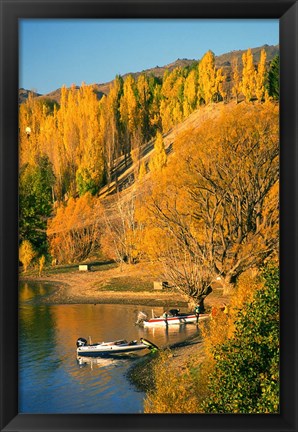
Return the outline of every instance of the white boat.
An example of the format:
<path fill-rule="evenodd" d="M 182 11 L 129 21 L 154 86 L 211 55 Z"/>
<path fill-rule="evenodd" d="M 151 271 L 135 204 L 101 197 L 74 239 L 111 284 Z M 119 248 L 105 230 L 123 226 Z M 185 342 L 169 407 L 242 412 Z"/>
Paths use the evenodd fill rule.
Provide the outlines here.
<path fill-rule="evenodd" d="M 138 317 L 136 324 L 141 325 L 145 327 L 166 327 L 170 325 L 181 325 L 191 323 L 195 323 L 200 322 L 206 319 L 211 315 L 207 314 L 199 314 L 199 320 L 197 320 L 197 316 L 194 314 L 184 313 L 180 313 L 176 309 L 173 314 L 170 313 L 162 316 L 149 318 L 144 312 L 139 312 Z"/>
<path fill-rule="evenodd" d="M 151 342 L 145 339 L 140 338 L 140 342 L 135 340 L 130 342 L 124 339 L 110 342 L 104 342 L 98 343 L 88 344 L 87 340 L 83 338 L 79 338 L 77 341 L 77 356 L 106 356 L 118 354 L 124 354 L 142 350 L 147 349 L 159 348 Z"/>

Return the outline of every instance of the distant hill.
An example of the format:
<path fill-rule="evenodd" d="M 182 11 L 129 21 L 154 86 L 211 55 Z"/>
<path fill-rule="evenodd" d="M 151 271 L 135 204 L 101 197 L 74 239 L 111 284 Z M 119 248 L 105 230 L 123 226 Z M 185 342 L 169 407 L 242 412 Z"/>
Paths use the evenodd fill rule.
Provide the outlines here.
<path fill-rule="evenodd" d="M 229 52 L 216 57 L 216 66 L 218 67 L 231 66 L 232 62 L 232 59 L 236 57 L 239 61 L 239 65 L 241 65 L 242 54 L 248 50 L 235 50 L 230 52 Z M 279 45 L 271 46 L 270 46 L 266 44 L 260 47 L 254 48 L 252 48 L 253 57 L 254 59 L 254 63 L 259 62 L 260 58 L 260 54 L 262 49 L 265 49 L 267 57 L 267 62 L 271 62 L 274 57 L 278 54 L 279 54 Z"/>
<path fill-rule="evenodd" d="M 42 95 L 33 91 L 27 90 L 23 88 L 20 88 L 19 91 L 19 102 L 20 104 L 24 102 L 28 99 L 29 95 L 30 94 L 31 94 L 35 97 L 38 97 Z"/>
<path fill-rule="evenodd" d="M 152 75 L 161 79 L 166 70 L 172 71 L 174 69 L 178 67 L 184 67 L 191 66 L 198 63 L 198 60 L 192 59 L 177 59 L 177 60 L 169 64 L 162 66 L 157 66 L 138 72 L 131 72 L 123 75 L 123 78 L 130 74 L 137 78 L 140 74 L 144 73 L 148 75 Z M 240 67 L 242 55 L 246 50 L 235 50 L 215 57 L 216 67 L 222 67 L 228 76 L 230 73 L 232 61 L 234 57 L 238 58 Z M 19 91 L 19 103 L 21 104 L 27 100 L 29 93 L 33 93 L 33 95 L 42 98 L 50 99 L 60 104 L 61 92 L 61 87 L 45 95 L 42 95 L 22 88 Z M 267 56 L 267 62 L 270 63 L 275 56 L 279 53 L 279 45 L 271 46 L 266 44 L 260 47 L 252 48 L 253 57 L 255 62 L 258 62 L 260 58 L 260 53 L 262 49 L 265 49 Z M 99 99 L 104 95 L 109 93 L 109 89 L 111 82 L 96 84 L 97 83 L 91 85 L 93 88 Z M 75 87 L 79 89 L 80 85 Z"/>

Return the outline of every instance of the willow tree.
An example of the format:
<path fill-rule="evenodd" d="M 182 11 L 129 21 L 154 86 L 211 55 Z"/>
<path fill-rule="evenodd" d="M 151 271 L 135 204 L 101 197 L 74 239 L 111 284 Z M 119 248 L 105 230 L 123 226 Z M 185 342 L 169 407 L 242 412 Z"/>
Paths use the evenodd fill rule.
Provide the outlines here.
<path fill-rule="evenodd" d="M 267 257 L 277 252 L 278 244 L 278 205 L 279 139 L 278 109 L 273 103 L 265 107 L 254 107 L 248 108 L 237 106 L 213 123 L 207 122 L 192 138 L 192 143 L 188 148 L 188 154 L 183 157 L 185 170 L 189 173 L 187 185 L 192 204 L 194 224 L 208 246 L 208 266 L 225 281 L 225 286 L 234 285 L 239 275 L 248 268 L 260 266 Z"/>
<path fill-rule="evenodd" d="M 155 183 L 149 198 L 144 198 L 149 214 L 147 225 L 149 229 L 154 226 L 158 229 L 163 243 L 161 248 L 156 244 L 156 253 L 172 283 L 192 299 L 202 302 L 211 289 L 213 281 L 220 277 L 225 288 L 232 288 L 240 274 L 249 268 L 259 266 L 270 256 L 277 253 L 278 243 L 278 156 L 279 152 L 278 109 L 273 103 L 259 106 L 237 105 L 226 110 L 219 118 L 205 121 L 200 128 L 189 132 L 176 141 L 173 156 L 169 161 L 161 179 Z"/>

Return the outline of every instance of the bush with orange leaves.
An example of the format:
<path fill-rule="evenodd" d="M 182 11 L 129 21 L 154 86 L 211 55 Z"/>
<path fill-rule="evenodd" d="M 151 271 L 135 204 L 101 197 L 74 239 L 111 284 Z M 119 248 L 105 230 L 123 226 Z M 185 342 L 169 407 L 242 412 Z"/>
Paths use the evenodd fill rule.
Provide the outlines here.
<path fill-rule="evenodd" d="M 235 329 L 235 322 L 239 313 L 245 305 L 251 303 L 257 290 L 262 289 L 263 283 L 256 271 L 251 270 L 242 274 L 239 278 L 237 286 L 233 296 L 229 301 L 228 310 L 228 314 L 224 312 L 223 308 L 218 308 L 210 321 L 201 327 L 204 346 L 204 353 L 203 358 L 201 351 L 194 352 L 191 357 L 185 360 L 182 370 L 171 366 L 171 357 L 168 351 L 161 353 L 153 368 L 155 387 L 146 397 L 144 407 L 146 413 L 203 413 L 202 402 L 209 396 L 209 378 L 214 370 L 217 361 L 214 357 L 215 347 L 222 345 L 233 336 Z"/>

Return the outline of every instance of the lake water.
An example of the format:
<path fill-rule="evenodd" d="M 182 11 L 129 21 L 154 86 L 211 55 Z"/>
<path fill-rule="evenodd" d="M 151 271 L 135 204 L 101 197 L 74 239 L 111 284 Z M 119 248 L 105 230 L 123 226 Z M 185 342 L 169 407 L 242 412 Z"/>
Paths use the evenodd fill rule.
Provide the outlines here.
<path fill-rule="evenodd" d="M 40 298 L 49 293 L 52 288 L 49 284 L 21 283 L 20 288 L 19 321 L 19 413 L 102 413 L 142 413 L 144 394 L 128 381 L 127 374 L 130 367 L 143 356 L 148 354 L 147 350 L 136 353 L 128 358 L 109 359 L 99 358 L 79 360 L 76 354 L 76 342 L 78 337 L 91 338 L 93 342 L 110 341 L 118 339 L 136 340 L 143 336 L 161 347 L 181 341 L 197 333 L 196 325 L 180 326 L 167 329 L 145 329 L 134 325 L 138 311 L 142 310 L 151 316 L 151 309 L 143 306 L 78 304 L 72 305 L 47 305 L 39 302 Z M 154 308 L 155 313 L 163 312 L 161 308 Z"/>

